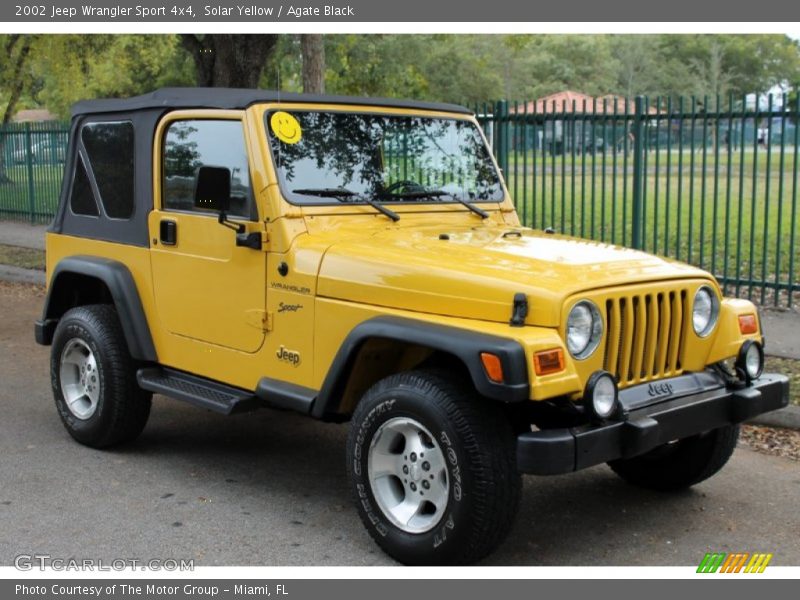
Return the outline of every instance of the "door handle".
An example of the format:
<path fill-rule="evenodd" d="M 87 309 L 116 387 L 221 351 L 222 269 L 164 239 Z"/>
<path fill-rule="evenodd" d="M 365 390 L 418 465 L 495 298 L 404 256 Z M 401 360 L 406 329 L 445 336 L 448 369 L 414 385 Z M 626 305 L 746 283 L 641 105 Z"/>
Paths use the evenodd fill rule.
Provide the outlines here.
<path fill-rule="evenodd" d="M 236 247 L 245 247 L 257 250 L 262 250 L 262 237 L 260 232 L 256 231 L 254 232 L 242 232 L 236 234 Z"/>
<path fill-rule="evenodd" d="M 177 242 L 177 221 L 165 219 L 160 221 L 160 240 L 163 245 L 174 246 Z"/>

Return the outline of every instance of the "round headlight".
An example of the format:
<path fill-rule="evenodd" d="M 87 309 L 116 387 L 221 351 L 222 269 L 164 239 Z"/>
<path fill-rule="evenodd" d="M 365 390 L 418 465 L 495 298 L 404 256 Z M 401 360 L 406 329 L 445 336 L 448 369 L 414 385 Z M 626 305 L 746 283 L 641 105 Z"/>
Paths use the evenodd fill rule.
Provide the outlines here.
<path fill-rule="evenodd" d="M 693 327 L 696 334 L 701 337 L 707 336 L 715 326 L 718 314 L 718 302 L 716 297 L 712 290 L 707 286 L 702 286 L 697 291 L 694 298 L 692 315 Z"/>
<path fill-rule="evenodd" d="M 572 356 L 578 359 L 583 359 L 592 354 L 597 347 L 602 337 L 603 331 L 603 322 L 599 311 L 595 304 L 587 300 L 582 300 L 574 305 L 570 311 L 567 319 L 566 338 L 567 347 Z"/>

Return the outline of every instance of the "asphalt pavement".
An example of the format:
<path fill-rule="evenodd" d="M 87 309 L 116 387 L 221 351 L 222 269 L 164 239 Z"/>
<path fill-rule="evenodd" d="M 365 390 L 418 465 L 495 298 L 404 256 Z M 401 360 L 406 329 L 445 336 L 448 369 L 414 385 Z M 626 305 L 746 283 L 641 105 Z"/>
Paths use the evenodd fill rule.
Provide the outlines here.
<path fill-rule="evenodd" d="M 0 478 L 0 565 L 11 565 L 16 555 L 40 553 L 63 558 L 126 559 L 194 559 L 196 565 L 377 565 L 394 564 L 374 544 L 360 522 L 347 490 L 344 462 L 347 425 L 322 424 L 298 415 L 268 410 L 226 418 L 157 396 L 149 423 L 139 440 L 125 447 L 101 452 L 74 443 L 60 423 L 51 397 L 48 369 L 48 349 L 34 344 L 32 323 L 41 310 L 42 291 L 35 287 L 0 283 Z M 521 510 L 510 538 L 483 564 L 510 565 L 697 565 L 707 551 L 772 552 L 774 565 L 800 565 L 800 464 L 787 459 L 763 455 L 741 446 L 722 473 L 688 491 L 675 494 L 648 492 L 625 484 L 604 466 L 558 477 L 525 477 Z"/>
<path fill-rule="evenodd" d="M 44 250 L 45 246 L 45 233 L 48 226 L 42 225 L 33 225 L 23 222 L 9 221 L 0 219 L 0 244 L 15 246 L 34 249 Z"/>

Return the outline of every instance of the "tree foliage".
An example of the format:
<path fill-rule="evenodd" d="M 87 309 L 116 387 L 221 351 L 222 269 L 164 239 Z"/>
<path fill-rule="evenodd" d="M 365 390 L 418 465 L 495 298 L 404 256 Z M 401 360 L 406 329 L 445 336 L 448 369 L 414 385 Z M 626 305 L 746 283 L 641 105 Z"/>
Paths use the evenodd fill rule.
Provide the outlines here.
<path fill-rule="evenodd" d="M 397 96 L 470 103 L 496 99 L 527 100 L 568 89 L 595 95 L 616 94 L 629 97 L 641 94 L 666 96 L 693 95 L 699 98 L 764 92 L 776 85 L 792 86 L 800 81 L 800 49 L 797 42 L 784 35 L 379 35 L 347 34 L 306 40 L 304 61 L 302 35 L 110 35 L 2 36 L 0 46 L 13 37 L 18 40 L 0 67 L 0 100 L 6 104 L 20 90 L 15 107 L 43 106 L 64 117 L 70 104 L 81 98 L 129 96 L 166 85 L 244 85 L 303 91 L 303 66 L 316 70 L 313 87 L 330 93 L 375 96 Z M 24 86 L 13 86 L 15 58 L 26 45 L 28 49 L 21 72 Z"/>
<path fill-rule="evenodd" d="M 660 53 L 678 65 L 684 65 L 686 69 L 682 73 L 676 70 L 666 76 L 663 81 L 664 93 L 681 94 L 692 94 L 698 96 L 732 93 L 739 96 L 750 92 L 764 92 L 772 87 L 783 83 L 794 84 L 800 81 L 800 50 L 797 43 L 785 35 L 689 35 L 658 36 Z"/>
<path fill-rule="evenodd" d="M 0 127 L 7 125 L 11 119 L 27 86 L 28 81 L 27 70 L 31 52 L 31 47 L 35 39 L 31 36 L 14 34 L 0 37 L 0 45 L 3 49 L 6 59 L 0 63 L 0 83 L 3 93 L 3 105 L 0 109 Z M 0 184 L 6 184 L 11 182 L 5 170 L 5 161 L 0 160 Z M 5 132 L 0 132 L 0 159 L 4 156 L 6 139 Z"/>
<path fill-rule="evenodd" d="M 3 89 L 5 102 L 0 113 L 0 124 L 4 125 L 9 122 L 20 99 L 27 86 L 27 65 L 34 39 L 29 36 L 15 34 L 11 35 L 0 36 L 0 44 L 3 48 L 6 59 L 0 63 L 0 85 Z"/>
<path fill-rule="evenodd" d="M 267 59 L 277 45 L 278 34 L 182 34 L 180 38 L 183 49 L 190 55 L 195 65 L 196 84 L 205 87 L 231 87 L 252 88 L 257 86 Z"/>
<path fill-rule="evenodd" d="M 735 94 L 765 92 L 775 85 L 800 83 L 800 47 L 797 42 L 783 35 L 439 35 L 326 35 L 327 66 L 326 81 L 329 92 L 370 95 L 397 95 L 458 102 L 472 102 L 501 98 L 525 100 L 568 89 L 595 95 L 615 94 L 630 97 L 638 95 L 660 96 Z"/>
<path fill-rule="evenodd" d="M 191 59 L 181 50 L 177 36 L 148 35 L 57 35 L 59 36 L 38 36 L 31 60 L 32 80 L 27 104 L 44 106 L 56 114 L 66 116 L 72 103 L 80 99 L 99 97 L 123 97 L 137 94 L 166 85 L 193 85 Z"/>

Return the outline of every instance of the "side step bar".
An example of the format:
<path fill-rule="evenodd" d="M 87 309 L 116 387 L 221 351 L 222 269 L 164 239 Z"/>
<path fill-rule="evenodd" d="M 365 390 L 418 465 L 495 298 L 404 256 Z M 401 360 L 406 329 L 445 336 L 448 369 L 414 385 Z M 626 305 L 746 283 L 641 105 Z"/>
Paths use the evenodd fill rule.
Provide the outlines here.
<path fill-rule="evenodd" d="M 137 381 L 141 388 L 170 397 L 188 402 L 193 405 L 227 415 L 245 412 L 259 408 L 263 405 L 262 401 L 250 392 L 244 390 L 171 369 L 157 367 L 140 369 L 137 373 Z"/>
<path fill-rule="evenodd" d="M 319 392 L 310 388 L 262 376 L 257 385 L 255 395 L 262 400 L 269 406 L 275 408 L 295 411 L 304 414 L 310 414 L 315 400 Z"/>
<path fill-rule="evenodd" d="M 294 411 L 309 415 L 318 392 L 313 389 L 264 377 L 259 381 L 255 394 L 242 389 L 165 367 L 141 368 L 137 373 L 137 381 L 141 388 L 170 397 L 188 402 L 196 406 L 227 415 L 250 411 L 263 407 L 268 407 Z"/>

